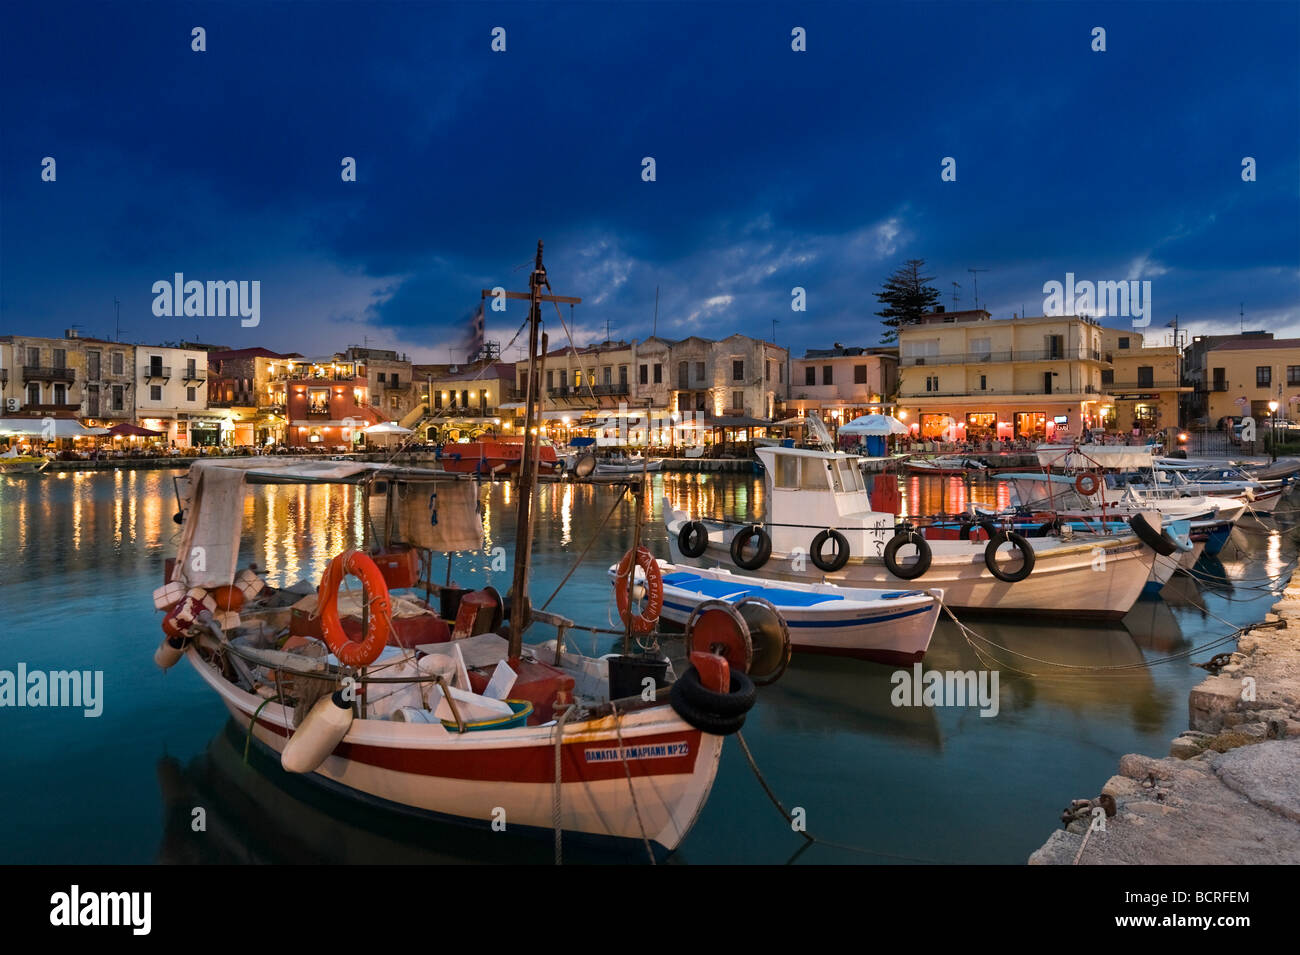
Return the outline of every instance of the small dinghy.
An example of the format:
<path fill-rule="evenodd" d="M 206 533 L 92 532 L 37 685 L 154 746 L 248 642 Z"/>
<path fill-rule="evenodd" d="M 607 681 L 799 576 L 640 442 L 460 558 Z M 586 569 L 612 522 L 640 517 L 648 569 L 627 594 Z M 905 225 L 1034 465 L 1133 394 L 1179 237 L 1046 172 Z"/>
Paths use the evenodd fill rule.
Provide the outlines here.
<path fill-rule="evenodd" d="M 843 655 L 892 664 L 908 664 L 921 661 L 929 647 L 941 608 L 942 590 L 854 588 L 825 583 L 774 581 L 734 574 L 723 568 L 711 569 L 676 565 L 660 560 L 663 587 L 663 618 L 684 626 L 696 609 L 707 602 L 719 600 L 734 604 L 754 598 L 771 604 L 789 628 L 791 646 L 795 652 Z"/>

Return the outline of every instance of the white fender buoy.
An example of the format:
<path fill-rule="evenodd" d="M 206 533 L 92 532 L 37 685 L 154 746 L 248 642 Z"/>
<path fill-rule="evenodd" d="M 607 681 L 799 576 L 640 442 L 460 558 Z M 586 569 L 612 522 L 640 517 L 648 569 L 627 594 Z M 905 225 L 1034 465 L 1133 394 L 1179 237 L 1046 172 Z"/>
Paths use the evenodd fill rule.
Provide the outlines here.
<path fill-rule="evenodd" d="M 174 581 L 157 588 L 153 593 L 154 604 L 156 610 L 168 611 L 183 599 L 187 593 L 186 585 L 178 581 Z"/>
<path fill-rule="evenodd" d="M 185 649 L 185 639 L 178 637 L 166 637 L 156 650 L 153 658 L 156 665 L 163 670 L 169 669 L 177 663 L 183 657 Z"/>
<path fill-rule="evenodd" d="M 317 702 L 287 742 L 281 756 L 282 767 L 285 771 L 297 773 L 309 773 L 315 771 L 333 751 L 346 735 L 352 723 L 354 714 L 351 703 L 344 700 L 340 690 Z"/>

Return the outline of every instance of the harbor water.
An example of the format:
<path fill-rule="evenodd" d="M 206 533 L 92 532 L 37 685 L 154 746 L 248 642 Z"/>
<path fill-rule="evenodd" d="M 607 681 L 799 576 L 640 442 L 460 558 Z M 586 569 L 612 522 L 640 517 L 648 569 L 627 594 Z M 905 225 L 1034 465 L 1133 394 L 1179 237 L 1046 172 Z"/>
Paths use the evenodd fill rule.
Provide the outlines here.
<path fill-rule="evenodd" d="M 1067 619 L 970 619 L 976 639 L 942 619 L 924 664 L 926 670 L 998 670 L 997 714 L 982 717 L 979 707 L 894 706 L 893 667 L 847 659 L 796 656 L 781 682 L 763 689 L 743 732 L 768 785 L 822 843 L 808 846 L 768 801 L 734 739 L 727 742 L 714 792 L 674 863 L 1024 862 L 1072 798 L 1092 797 L 1125 752 L 1161 753 L 1187 724 L 1187 691 L 1206 675 L 1186 654 L 1263 617 L 1289 579 L 1297 548 L 1286 513 L 1264 524 L 1247 519 L 1219 558 L 1200 561 L 1197 580 L 1177 577 L 1158 599 L 1143 599 L 1122 623 L 1084 626 Z M 179 535 L 171 470 L 123 471 L 0 477 L 0 669 L 103 671 L 102 713 L 92 717 L 75 708 L 2 708 L 0 801 L 11 820 L 0 863 L 552 861 L 552 845 L 388 815 L 319 791 L 252 748 L 187 664 L 161 673 L 151 660 L 162 633 L 150 598 Z M 588 559 L 549 606 L 581 624 L 609 628 L 615 616 L 607 570 L 632 540 L 633 507 L 629 496 L 598 531 L 618 492 L 609 487 L 543 486 L 534 547 L 533 599 L 543 603 L 595 534 Z M 242 565 L 255 560 L 274 586 L 318 580 L 328 558 L 361 540 L 362 518 L 356 488 L 252 487 L 246 500 Z M 696 516 L 761 519 L 765 505 L 762 479 L 737 473 L 656 475 L 644 536 L 658 556 L 669 556 L 660 514 L 664 494 Z M 487 543 L 484 552 L 454 555 L 452 576 L 460 585 L 509 587 L 514 514 L 510 485 L 482 488 Z M 906 480 L 902 500 L 908 513 L 956 512 L 970 500 L 997 506 L 1009 501 L 1005 486 L 916 476 Z M 608 653 L 616 639 L 577 632 L 572 639 L 586 653 Z M 1199 662 L 1231 645 L 1190 655 Z"/>

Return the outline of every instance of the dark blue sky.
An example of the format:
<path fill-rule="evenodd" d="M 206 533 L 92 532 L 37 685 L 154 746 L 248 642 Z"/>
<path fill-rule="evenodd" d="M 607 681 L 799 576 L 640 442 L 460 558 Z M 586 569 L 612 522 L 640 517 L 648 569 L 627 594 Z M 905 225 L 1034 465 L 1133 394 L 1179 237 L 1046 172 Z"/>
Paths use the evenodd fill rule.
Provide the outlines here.
<path fill-rule="evenodd" d="M 363 341 L 443 361 L 484 285 L 523 289 L 536 239 L 544 237 L 554 290 L 586 298 L 575 314 L 578 340 L 649 335 L 658 285 L 660 335 L 758 334 L 796 348 L 879 342 L 874 290 L 904 258 L 925 258 L 948 307 L 957 280 L 963 308 L 974 304 L 968 268 L 979 267 L 979 298 L 996 317 L 1042 312 L 1044 282 L 1150 278 L 1156 337 L 1176 312 L 1194 332 L 1236 331 L 1238 303 L 1245 302 L 1247 325 L 1300 336 L 1300 7 L 1296 3 L 1002 4 L 477 4 L 371 3 L 73 4 L 8 2 L 0 16 L 0 332 L 112 335 L 117 296 L 124 340 L 192 339 L 320 353 Z M 193 279 L 261 281 L 261 326 L 243 329 L 234 318 L 155 318 L 151 286 L 178 271 Z M 524 314 L 516 303 L 505 319 L 489 315 L 488 336 L 508 341 Z M 807 53 L 790 51 L 791 27 L 807 28 Z M 341 182 L 341 157 L 356 157 L 358 182 Z M 791 312 L 791 287 L 807 289 L 808 312 Z M 1242 157 L 1258 160 L 1258 182 L 1241 181 Z M 957 182 L 940 181 L 942 157 L 957 159 Z M 191 27 L 206 28 L 207 52 L 191 51 Z M 507 29 L 507 52 L 490 51 L 494 26 Z M 57 182 L 41 182 L 43 157 L 57 159 Z M 1092 27 L 1105 27 L 1107 52 L 1090 50 Z M 656 158 L 657 182 L 641 181 L 642 157 Z"/>

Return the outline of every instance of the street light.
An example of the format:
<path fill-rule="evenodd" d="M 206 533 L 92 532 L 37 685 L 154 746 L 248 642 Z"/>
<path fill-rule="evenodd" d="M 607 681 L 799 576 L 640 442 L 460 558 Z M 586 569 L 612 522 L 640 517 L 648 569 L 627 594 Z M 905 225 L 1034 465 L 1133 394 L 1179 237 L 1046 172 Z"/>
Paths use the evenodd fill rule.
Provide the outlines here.
<path fill-rule="evenodd" d="M 1271 449 L 1271 457 L 1273 461 L 1277 461 L 1276 442 L 1277 444 L 1276 431 L 1276 414 L 1279 404 L 1276 400 L 1271 400 L 1268 404 L 1270 412 L 1270 425 L 1271 439 L 1270 443 Z"/>

